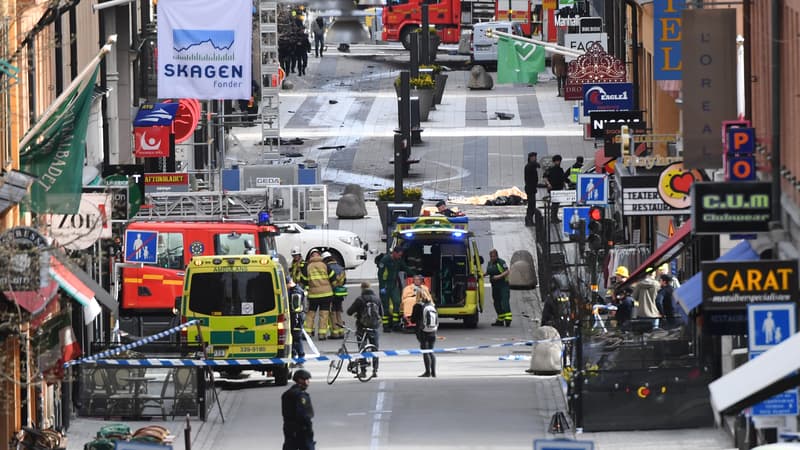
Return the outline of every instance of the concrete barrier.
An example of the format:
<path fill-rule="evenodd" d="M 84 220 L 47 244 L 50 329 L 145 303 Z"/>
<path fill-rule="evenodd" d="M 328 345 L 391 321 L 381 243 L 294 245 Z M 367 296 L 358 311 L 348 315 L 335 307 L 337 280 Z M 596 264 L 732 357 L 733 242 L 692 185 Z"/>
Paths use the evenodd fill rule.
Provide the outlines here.
<path fill-rule="evenodd" d="M 480 65 L 474 65 L 470 71 L 470 78 L 468 82 L 467 87 L 472 90 L 489 90 L 493 88 L 493 80 L 484 67 Z"/>
<path fill-rule="evenodd" d="M 518 250 L 513 253 L 510 261 L 508 282 L 511 289 L 520 290 L 528 290 L 536 288 L 538 281 L 533 256 L 528 250 Z"/>
<path fill-rule="evenodd" d="M 534 330 L 532 338 L 533 342 L 531 354 L 531 362 L 530 367 L 526 372 L 538 375 L 550 375 L 559 374 L 562 369 L 562 360 L 561 358 L 563 347 L 558 331 L 554 328 L 549 326 L 543 326 Z"/>
<path fill-rule="evenodd" d="M 341 219 L 359 219 L 364 217 L 367 215 L 367 211 L 363 193 L 360 185 L 352 184 L 348 184 L 345 188 L 344 193 L 337 203 L 336 216 Z"/>

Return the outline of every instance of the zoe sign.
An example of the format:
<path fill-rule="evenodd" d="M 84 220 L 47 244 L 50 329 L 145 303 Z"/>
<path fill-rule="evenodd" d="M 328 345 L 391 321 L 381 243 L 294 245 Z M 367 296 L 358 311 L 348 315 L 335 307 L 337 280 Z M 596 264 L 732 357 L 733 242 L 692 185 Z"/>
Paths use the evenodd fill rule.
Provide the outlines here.
<path fill-rule="evenodd" d="M 110 220 L 111 208 L 111 195 L 98 193 L 82 193 L 78 214 L 66 215 L 55 214 L 50 216 L 50 233 L 60 246 L 73 250 L 80 250 L 88 248 L 101 238 L 112 238 Z"/>

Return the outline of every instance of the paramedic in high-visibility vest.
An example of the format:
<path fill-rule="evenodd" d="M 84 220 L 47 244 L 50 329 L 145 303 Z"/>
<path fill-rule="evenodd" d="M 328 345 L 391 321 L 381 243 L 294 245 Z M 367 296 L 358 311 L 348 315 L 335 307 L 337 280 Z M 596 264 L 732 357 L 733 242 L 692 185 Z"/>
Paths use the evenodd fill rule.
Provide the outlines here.
<path fill-rule="evenodd" d="M 577 156 L 576 161 L 570 168 L 568 172 L 568 181 L 572 187 L 577 187 L 578 175 L 582 173 L 584 160 L 584 156 Z"/>
<path fill-rule="evenodd" d="M 384 332 L 391 332 L 393 326 L 400 328 L 401 287 L 399 277 L 399 272 L 405 272 L 407 276 L 415 274 L 405 263 L 402 258 L 404 250 L 400 247 L 394 247 L 390 253 L 384 255 L 378 262 L 378 272 L 379 290 L 384 312 L 383 313 L 382 321 Z M 390 300 L 392 309 L 390 314 Z"/>
<path fill-rule="evenodd" d="M 317 336 L 319 340 L 325 340 L 328 336 L 329 315 L 334 294 L 331 282 L 334 276 L 333 271 L 329 270 L 321 258 L 319 250 L 315 249 L 311 251 L 308 264 L 306 269 L 307 273 L 306 278 L 308 309 L 306 317 L 305 330 L 310 336 L 315 336 L 315 319 L 318 313 L 319 317 L 318 332 Z"/>
<path fill-rule="evenodd" d="M 330 318 L 331 328 L 330 339 L 342 339 L 344 336 L 344 328 L 342 328 L 343 320 L 342 316 L 343 308 L 343 303 L 348 294 L 348 290 L 346 286 L 346 273 L 344 267 L 337 262 L 330 252 L 326 251 L 322 253 L 322 260 L 326 263 L 328 270 L 333 272 L 333 277 L 331 281 L 334 295 L 332 301 Z"/>
<path fill-rule="evenodd" d="M 489 254 L 489 261 L 487 265 L 486 275 L 489 276 L 492 288 L 492 294 L 494 306 L 497 316 L 496 320 L 491 326 L 503 326 L 510 327 L 512 318 L 512 314 L 509 301 L 510 295 L 510 289 L 508 281 L 509 270 L 506 262 L 498 257 L 498 253 L 496 249 L 492 249 Z"/>

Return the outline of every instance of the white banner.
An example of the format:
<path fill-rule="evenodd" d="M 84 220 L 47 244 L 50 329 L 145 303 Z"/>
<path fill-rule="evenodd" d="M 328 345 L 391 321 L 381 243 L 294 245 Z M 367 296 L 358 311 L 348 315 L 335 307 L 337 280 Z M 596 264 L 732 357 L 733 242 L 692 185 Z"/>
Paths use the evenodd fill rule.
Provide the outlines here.
<path fill-rule="evenodd" d="M 161 0 L 158 5 L 158 98 L 192 98 L 204 100 L 227 99 L 249 99 L 251 95 L 252 27 L 253 6 L 251 0 Z"/>

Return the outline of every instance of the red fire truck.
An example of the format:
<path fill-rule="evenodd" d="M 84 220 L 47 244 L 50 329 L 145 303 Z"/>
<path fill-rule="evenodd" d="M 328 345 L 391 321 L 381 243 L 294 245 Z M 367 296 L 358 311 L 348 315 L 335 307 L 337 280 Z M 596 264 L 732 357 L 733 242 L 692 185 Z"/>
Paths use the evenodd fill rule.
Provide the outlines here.
<path fill-rule="evenodd" d="M 479 22 L 492 20 L 495 13 L 495 1 L 479 0 L 442 0 L 437 3 L 429 3 L 429 20 L 429 24 L 435 27 L 442 43 L 449 44 L 458 43 L 463 29 L 470 29 L 472 24 Z M 395 42 L 399 41 L 403 43 L 404 47 L 408 48 L 410 43 L 410 34 L 419 29 L 422 23 L 422 4 L 428 2 L 424 0 L 390 0 L 388 6 L 384 7 L 382 14 L 383 27 L 382 40 Z"/>
<path fill-rule="evenodd" d="M 152 263 L 131 262 L 136 260 L 133 255 L 125 255 L 125 262 L 116 264 L 115 270 L 120 316 L 120 329 L 135 336 L 148 336 L 168 328 L 174 317 L 173 309 L 182 295 L 185 269 L 192 257 L 200 255 L 223 255 L 264 254 L 277 257 L 275 237 L 279 232 L 278 227 L 270 223 L 269 214 L 256 212 L 254 217 L 242 213 L 233 218 L 229 215 L 214 218 L 213 214 L 199 214 L 183 210 L 178 214 L 159 214 L 153 211 L 157 206 L 138 216 L 126 228 L 126 239 L 134 239 L 138 236 L 150 236 L 156 253 Z"/>
<path fill-rule="evenodd" d="M 523 32 L 524 36 L 541 39 L 541 13 L 542 7 L 541 2 L 536 2 L 532 0 L 497 0 L 495 3 L 495 21 L 510 21 L 520 25 Z"/>

